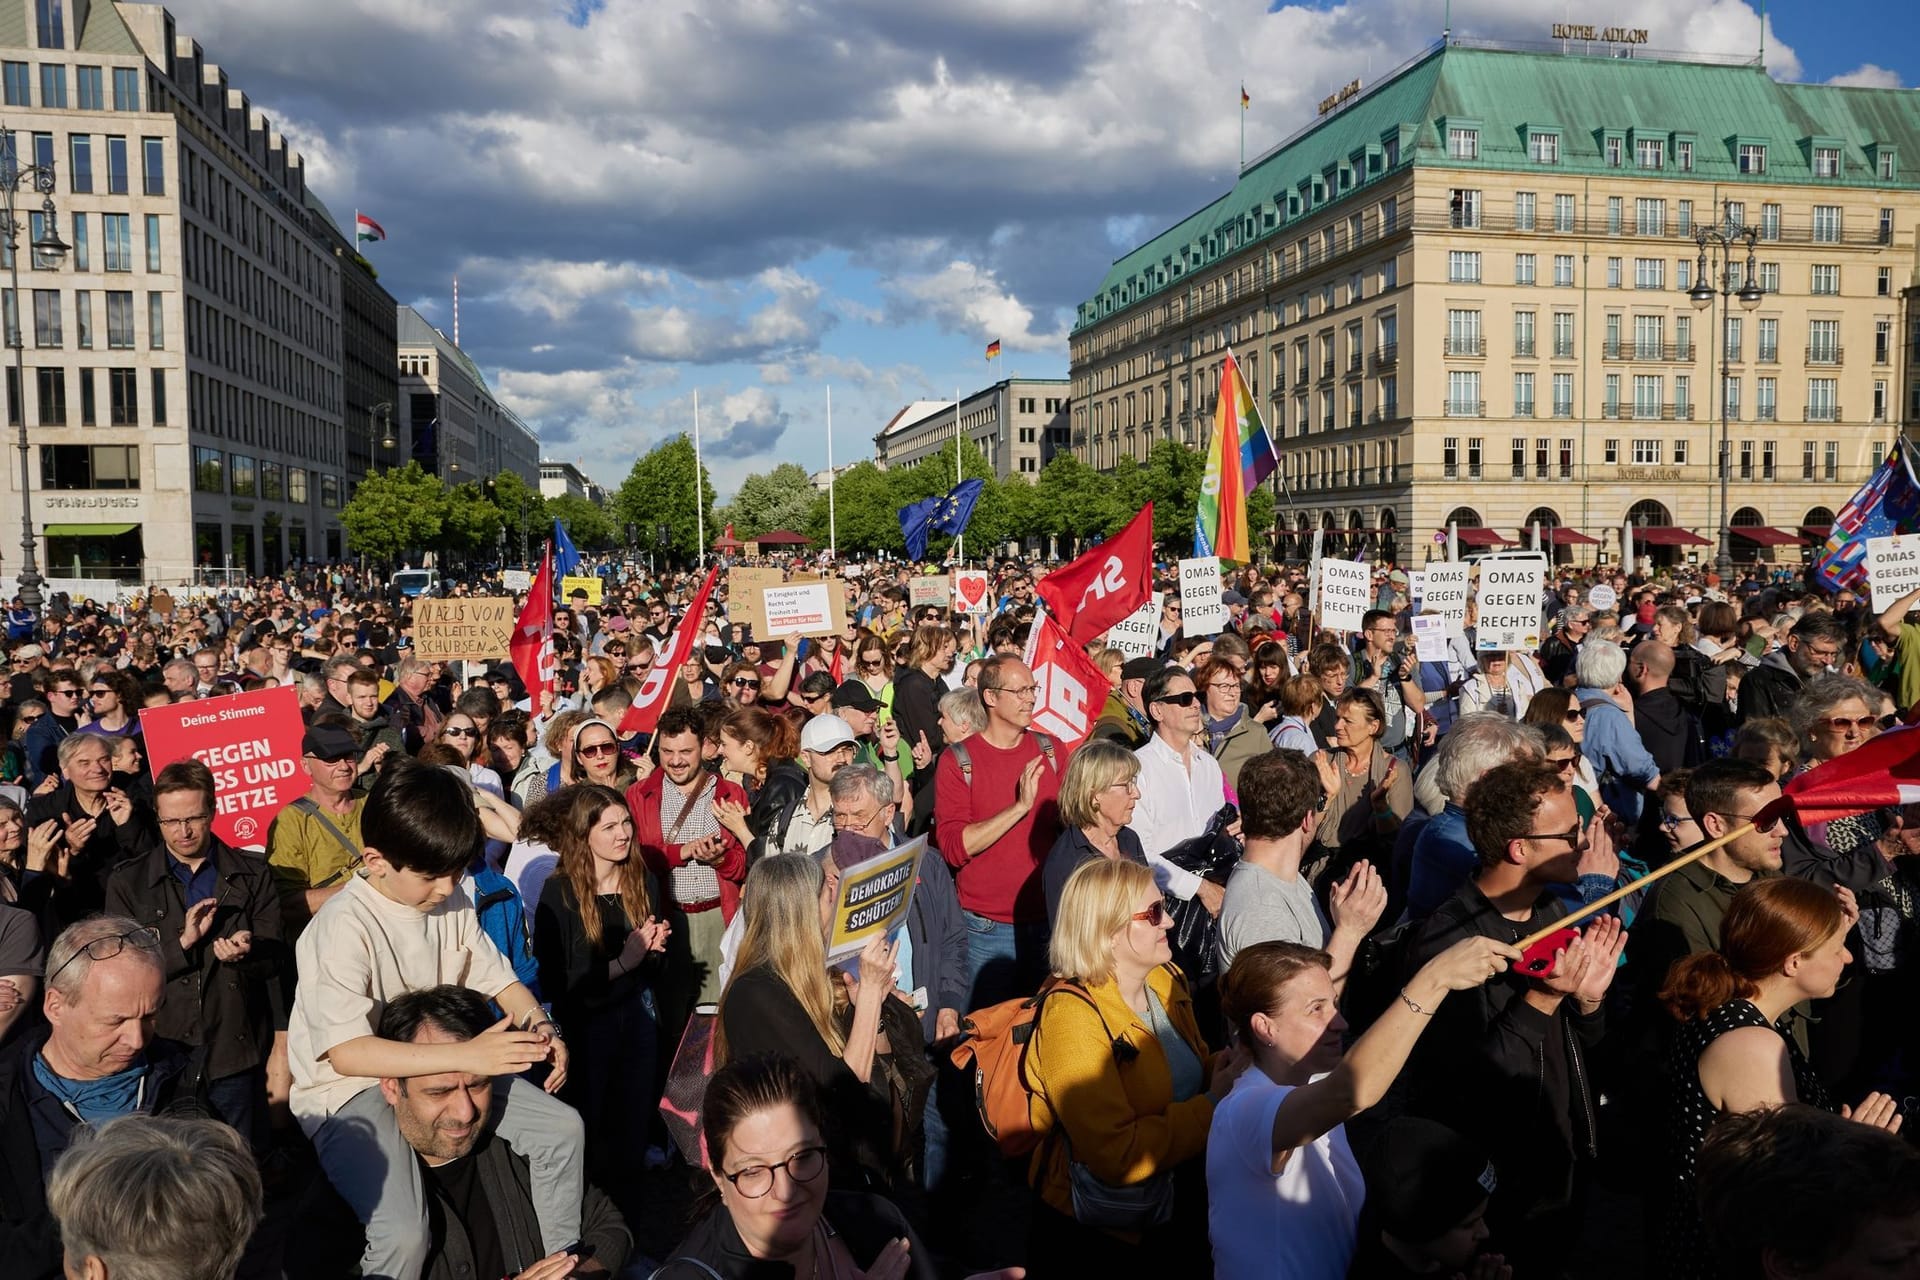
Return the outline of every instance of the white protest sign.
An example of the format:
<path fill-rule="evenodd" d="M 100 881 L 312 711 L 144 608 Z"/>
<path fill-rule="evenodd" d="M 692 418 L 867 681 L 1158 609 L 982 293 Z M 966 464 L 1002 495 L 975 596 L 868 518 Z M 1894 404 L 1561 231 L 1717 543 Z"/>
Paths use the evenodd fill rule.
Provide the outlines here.
<path fill-rule="evenodd" d="M 1587 593 L 1587 602 L 1593 609 L 1603 611 L 1610 610 L 1618 603 L 1618 595 L 1610 585 L 1594 585 Z"/>
<path fill-rule="evenodd" d="M 1546 567 L 1543 561 L 1505 561 L 1491 559 L 1481 562 L 1476 639 L 1476 650 L 1534 650 L 1541 641 L 1542 613 L 1542 596 Z"/>
<path fill-rule="evenodd" d="M 1218 556 L 1182 559 L 1178 563 L 1183 619 L 1183 634 L 1190 636 L 1214 635 L 1225 629 L 1229 622 L 1229 614 L 1222 598 L 1222 581 Z"/>
<path fill-rule="evenodd" d="M 946 575 L 917 576 L 909 582 L 909 606 L 916 608 L 927 606 L 947 607 L 951 598 L 951 582 Z"/>
<path fill-rule="evenodd" d="M 527 591 L 531 588 L 533 576 L 532 572 L 522 569 L 504 569 L 501 574 L 503 586 L 508 591 L 518 593 Z"/>
<path fill-rule="evenodd" d="M 1421 597 L 1421 612 L 1464 622 L 1469 590 L 1472 565 L 1460 563 L 1435 563 L 1428 566 L 1424 573 L 1424 591 Z"/>
<path fill-rule="evenodd" d="M 1412 570 L 1407 572 L 1407 593 L 1410 600 L 1417 605 L 1424 599 L 1425 575 L 1422 570 Z"/>
<path fill-rule="evenodd" d="M 791 635 L 816 635 L 833 631 L 834 613 L 829 584 L 819 581 L 761 588 L 767 625 L 757 638 L 768 639 Z"/>
<path fill-rule="evenodd" d="M 1417 659 L 1421 662 L 1447 662 L 1451 656 L 1448 640 L 1448 618 L 1443 615 L 1423 613 L 1412 617 L 1412 630 L 1416 645 Z"/>
<path fill-rule="evenodd" d="M 1865 565 L 1871 590 L 1873 611 L 1883 611 L 1905 595 L 1920 587 L 1920 536 L 1908 535 L 1865 539 Z"/>
<path fill-rule="evenodd" d="M 1361 629 L 1363 617 L 1371 605 L 1371 577 L 1368 567 L 1363 563 L 1328 558 L 1320 561 L 1318 598 L 1320 610 L 1317 620 L 1322 629 L 1356 633 Z"/>
<path fill-rule="evenodd" d="M 1158 647 L 1160 639 L 1158 620 L 1162 609 L 1163 593 L 1155 592 L 1147 604 L 1112 626 L 1106 634 L 1105 641 L 1109 646 L 1120 649 L 1129 659 L 1152 656 Z"/>

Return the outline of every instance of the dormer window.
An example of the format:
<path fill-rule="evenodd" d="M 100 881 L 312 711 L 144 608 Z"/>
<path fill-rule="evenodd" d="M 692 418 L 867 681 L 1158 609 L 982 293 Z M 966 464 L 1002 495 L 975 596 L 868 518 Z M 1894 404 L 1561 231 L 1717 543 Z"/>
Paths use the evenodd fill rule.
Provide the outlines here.
<path fill-rule="evenodd" d="M 1816 178 L 1839 178 L 1841 170 L 1841 149 L 1834 146 L 1814 146 L 1812 150 L 1812 165 L 1813 173 Z"/>
<path fill-rule="evenodd" d="M 1479 156 L 1479 132 L 1478 128 L 1459 127 L 1455 126 L 1448 129 L 1448 155 L 1454 159 L 1477 160 Z"/>
<path fill-rule="evenodd" d="M 1558 164 L 1560 155 L 1560 138 L 1557 133 L 1540 131 L 1531 131 L 1529 135 L 1529 157 L 1536 164 Z"/>
<path fill-rule="evenodd" d="M 1739 146 L 1737 155 L 1738 171 L 1743 174 L 1758 175 L 1766 174 L 1767 168 L 1767 148 L 1764 144 L 1743 143 Z"/>
<path fill-rule="evenodd" d="M 1655 138 L 1641 138 L 1636 140 L 1635 146 L 1636 164 L 1638 168 L 1645 170 L 1659 170 L 1664 167 L 1665 149 L 1662 140 Z"/>

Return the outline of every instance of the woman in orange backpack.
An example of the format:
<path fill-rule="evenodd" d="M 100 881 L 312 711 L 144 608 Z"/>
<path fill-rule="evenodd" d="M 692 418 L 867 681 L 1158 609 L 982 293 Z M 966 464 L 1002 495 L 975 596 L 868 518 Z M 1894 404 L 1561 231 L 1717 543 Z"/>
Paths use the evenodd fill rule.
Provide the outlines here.
<path fill-rule="evenodd" d="M 1043 1276 L 1112 1268 L 1131 1275 L 1176 1262 L 1185 1277 L 1210 1274 L 1203 1249 L 1206 1215 L 1203 1154 L 1214 1109 L 1246 1064 L 1244 1056 L 1216 1063 L 1199 1033 L 1184 976 L 1172 962 L 1167 936 L 1173 920 L 1150 870 L 1133 862 L 1098 859 L 1077 869 L 1064 887 L 1050 945 L 1052 974 L 1083 989 L 1058 988 L 1043 1005 L 1025 1058 L 1035 1128 L 1045 1133 L 1028 1172 L 1038 1198 L 1030 1227 L 1027 1264 L 1031 1274 Z"/>

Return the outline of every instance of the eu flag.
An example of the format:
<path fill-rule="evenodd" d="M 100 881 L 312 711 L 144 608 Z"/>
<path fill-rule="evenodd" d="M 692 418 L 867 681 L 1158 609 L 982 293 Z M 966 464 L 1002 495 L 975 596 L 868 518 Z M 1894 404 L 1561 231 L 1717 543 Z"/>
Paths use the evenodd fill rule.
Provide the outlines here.
<path fill-rule="evenodd" d="M 1867 482 L 1838 513 L 1824 545 L 1816 557 L 1815 580 L 1828 590 L 1859 589 L 1866 585 L 1866 539 L 1920 531 L 1920 481 L 1914 474 L 1912 448 L 1903 440 L 1897 440 L 1893 451 Z"/>
<path fill-rule="evenodd" d="M 934 496 L 898 509 L 898 516 L 909 557 L 915 561 L 925 558 L 927 540 L 933 515 L 943 500 Z"/>
<path fill-rule="evenodd" d="M 555 561 L 556 578 L 571 575 L 580 562 L 581 556 L 570 540 L 564 526 L 558 519 L 554 521 Z"/>
<path fill-rule="evenodd" d="M 963 533 L 984 488 L 984 480 L 973 479 L 960 482 L 943 498 L 939 500 L 939 507 L 931 522 L 934 530 L 956 537 Z"/>

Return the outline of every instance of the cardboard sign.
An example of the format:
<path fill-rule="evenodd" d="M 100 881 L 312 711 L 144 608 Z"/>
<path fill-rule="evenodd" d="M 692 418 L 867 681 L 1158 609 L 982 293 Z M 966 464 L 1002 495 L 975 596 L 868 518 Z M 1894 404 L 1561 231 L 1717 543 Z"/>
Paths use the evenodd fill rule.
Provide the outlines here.
<path fill-rule="evenodd" d="M 755 624 L 757 604 L 761 587 L 782 585 L 786 579 L 784 571 L 778 568 L 756 567 L 733 567 L 728 570 L 726 579 L 728 588 L 727 619 L 729 623 Z"/>
<path fill-rule="evenodd" d="M 1464 563 L 1437 563 L 1428 565 L 1424 571 L 1423 590 L 1419 594 L 1421 612 L 1447 618 L 1464 623 L 1471 580 L 1472 566 Z"/>
<path fill-rule="evenodd" d="M 846 621 L 843 594 L 837 601 L 833 583 L 822 581 L 790 583 L 760 588 L 758 609 L 753 634 L 760 639 L 837 633 L 845 629 Z"/>
<path fill-rule="evenodd" d="M 1419 614 L 1411 619 L 1417 659 L 1421 662 L 1448 662 L 1452 657 L 1448 637 L 1449 618 L 1439 614 Z"/>
<path fill-rule="evenodd" d="M 596 575 L 569 575 L 561 579 L 561 602 L 570 604 L 573 594 L 576 590 L 585 591 L 586 603 L 591 606 L 599 606 L 602 598 L 602 579 Z"/>
<path fill-rule="evenodd" d="M 1872 597 L 1871 608 L 1877 612 L 1883 611 L 1920 586 L 1920 535 L 1895 535 L 1888 537 L 1869 538 L 1865 540 L 1865 562 Z"/>
<path fill-rule="evenodd" d="M 1481 563 L 1477 611 L 1476 650 L 1533 650 L 1541 643 L 1543 589 L 1546 569 L 1543 561 L 1506 561 L 1490 559 Z"/>
<path fill-rule="evenodd" d="M 303 728 L 296 687 L 281 687 L 144 709 L 139 719 L 154 774 L 172 762 L 191 757 L 209 766 L 216 782 L 216 812 L 212 833 L 234 847 L 264 848 L 269 822 L 284 806 L 308 792 L 312 783 L 301 765 Z"/>
<path fill-rule="evenodd" d="M 909 583 L 909 607 L 935 606 L 944 608 L 950 603 L 952 591 L 950 579 L 943 575 L 915 576 Z"/>
<path fill-rule="evenodd" d="M 1222 596 L 1222 584 L 1219 557 L 1213 556 L 1179 560 L 1178 567 L 1183 617 L 1183 634 L 1190 636 L 1214 635 L 1225 629 L 1231 620 Z"/>
<path fill-rule="evenodd" d="M 485 661 L 507 658 L 516 619 L 512 600 L 505 597 L 484 597 L 432 599 L 423 597 L 415 601 L 413 619 L 413 656 L 430 661 L 472 660 Z"/>
<path fill-rule="evenodd" d="M 1329 558 L 1321 560 L 1318 571 L 1319 583 L 1318 597 L 1320 612 L 1317 620 L 1323 629 L 1355 633 L 1361 630 L 1364 615 L 1371 606 L 1371 574 L 1366 564 L 1357 562 Z"/>
<path fill-rule="evenodd" d="M 842 871 L 828 940 L 827 959 L 831 962 L 860 952 L 870 938 L 886 935 L 905 923 L 917 880 L 919 862 L 928 847 L 924 834 L 899 847 Z"/>
<path fill-rule="evenodd" d="M 1611 586 L 1602 584 L 1593 586 L 1587 593 L 1587 602 L 1594 610 L 1603 611 L 1611 610 L 1618 602 L 1618 595 Z"/>
<path fill-rule="evenodd" d="M 533 572 L 523 569 L 503 569 L 501 573 L 502 583 L 505 589 L 515 593 L 524 593 L 531 588 L 533 580 Z"/>
<path fill-rule="evenodd" d="M 150 611 L 163 617 L 169 617 L 175 612 L 175 603 L 171 594 L 163 589 L 155 591 L 148 600 L 148 607 Z"/>
<path fill-rule="evenodd" d="M 958 607 L 965 612 L 973 614 L 986 614 L 991 612 L 995 599 L 989 574 L 985 571 L 971 570 L 955 570 L 952 575 L 954 598 Z"/>
<path fill-rule="evenodd" d="M 1164 593 L 1154 592 L 1147 604 L 1109 629 L 1105 638 L 1107 644 L 1122 651 L 1129 659 L 1152 656 L 1159 647 L 1160 637 L 1158 622 L 1163 606 Z"/>

